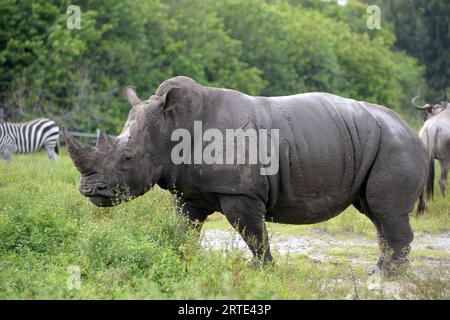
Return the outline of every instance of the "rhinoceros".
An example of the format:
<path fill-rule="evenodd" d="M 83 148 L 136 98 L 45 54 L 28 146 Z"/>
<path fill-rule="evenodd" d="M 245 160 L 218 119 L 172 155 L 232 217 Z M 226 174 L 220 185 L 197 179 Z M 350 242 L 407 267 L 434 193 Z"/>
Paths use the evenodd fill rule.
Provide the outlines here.
<path fill-rule="evenodd" d="M 79 143 L 64 130 L 70 156 L 81 175 L 80 192 L 98 206 L 113 206 L 122 189 L 126 188 L 130 199 L 142 195 L 155 185 L 171 191 L 178 197 L 182 214 L 199 228 L 211 213 L 220 212 L 239 231 L 258 262 L 273 264 L 265 221 L 287 224 L 313 224 L 331 219 L 352 205 L 371 220 L 376 227 L 381 253 L 376 265 L 387 274 L 406 261 L 414 235 L 409 222 L 409 216 L 422 192 L 427 176 L 427 158 L 423 144 L 414 132 L 396 113 L 385 107 L 370 103 L 349 99 L 326 93 L 309 93 L 280 97 L 264 97 L 252 96 L 233 90 L 203 86 L 191 78 L 180 76 L 164 81 L 150 98 L 141 102 L 134 87 L 129 86 L 124 89 L 124 96 L 132 106 L 122 133 L 114 139 L 102 131 L 95 148 Z M 267 163 L 234 163 L 173 162 L 173 151 L 179 143 L 172 135 L 178 130 L 190 133 L 193 140 L 195 125 L 199 121 L 205 129 L 212 129 L 223 133 L 228 130 L 255 129 L 259 134 L 265 130 L 277 133 L 277 139 L 270 137 L 264 138 L 278 142 L 277 151 L 278 169 L 271 173 L 263 172 Z M 207 141 L 192 141 L 193 149 L 207 145 Z M 248 153 L 251 146 L 248 142 L 244 151 Z"/>

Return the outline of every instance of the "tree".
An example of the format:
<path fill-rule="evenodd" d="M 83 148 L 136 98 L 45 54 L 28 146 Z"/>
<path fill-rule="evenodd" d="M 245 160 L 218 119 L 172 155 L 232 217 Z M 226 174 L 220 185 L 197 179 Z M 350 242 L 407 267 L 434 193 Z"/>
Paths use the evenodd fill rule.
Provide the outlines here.
<path fill-rule="evenodd" d="M 401 53 L 391 51 L 395 38 L 389 30 L 370 35 L 366 26 L 367 13 L 359 2 L 352 7 L 352 14 L 361 13 L 359 20 L 365 29 L 350 26 L 348 16 L 342 19 L 342 14 L 333 14 L 346 8 L 331 3 L 315 4 L 321 7 L 320 12 L 307 1 L 307 6 L 303 7 L 304 1 L 294 1 L 294 5 L 286 1 L 275 1 L 251 0 L 243 2 L 236 0 L 226 0 L 217 5 L 219 16 L 224 19 L 225 27 L 233 38 L 241 41 L 244 49 L 243 60 L 261 70 L 268 84 L 262 92 L 266 95 L 278 95 L 312 91 L 325 91 L 383 104 L 398 110 L 410 102 L 409 87 L 413 82 L 416 89 L 423 86 L 421 75 L 423 70 L 416 65 L 414 60 Z M 331 6 L 329 10 L 322 9 L 327 5 Z"/>
<path fill-rule="evenodd" d="M 415 58 L 422 64 L 426 66 L 425 77 L 429 88 L 425 97 L 431 101 L 437 102 L 446 98 L 446 95 L 450 96 L 450 86 L 449 82 L 450 74 L 450 29 L 449 31 L 450 19 L 449 15 L 450 9 L 450 2 L 438 0 L 419 0 L 415 1 L 405 0 L 380 0 L 370 1 L 366 0 L 367 3 L 374 3 L 380 6 L 383 19 L 388 27 L 395 33 L 396 39 L 395 45 L 396 49 L 404 51 Z"/>
<path fill-rule="evenodd" d="M 143 98 L 150 96 L 162 81 L 177 75 L 189 76 L 206 85 L 232 88 L 254 95 L 284 95 L 310 91 L 325 91 L 382 104 L 398 110 L 409 105 L 411 96 L 423 91 L 422 69 L 414 59 L 399 50 L 394 50 L 394 20 L 388 20 L 382 30 L 368 30 L 365 25 L 367 17 L 366 7 L 362 1 L 352 0 L 345 7 L 332 2 L 305 0 L 222 0 L 151 0 L 95 1 L 81 0 L 76 3 L 81 8 L 81 29 L 68 29 L 66 25 L 69 0 L 5 0 L 0 2 L 0 105 L 5 108 L 7 120 L 22 121 L 38 117 L 50 117 L 70 128 L 89 131 L 101 126 L 115 133 L 119 131 L 130 108 L 123 100 L 121 90 L 124 85 L 134 84 Z M 429 82 L 435 87 L 444 87 L 446 78 L 433 76 Z M 436 67 L 445 68 L 447 62 L 436 56 Z M 437 10 L 434 0 L 422 10 Z M 445 27 L 439 23 L 436 27 L 440 35 Z M 424 48 L 424 56 L 430 53 Z"/>

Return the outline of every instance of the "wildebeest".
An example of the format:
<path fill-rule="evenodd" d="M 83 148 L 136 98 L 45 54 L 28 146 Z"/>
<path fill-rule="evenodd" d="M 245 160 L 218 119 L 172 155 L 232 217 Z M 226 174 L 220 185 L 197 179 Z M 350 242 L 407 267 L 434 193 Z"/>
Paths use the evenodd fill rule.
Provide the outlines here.
<path fill-rule="evenodd" d="M 419 133 L 419 135 L 426 148 L 429 162 L 429 172 L 426 189 L 427 197 L 430 198 L 433 196 L 434 188 L 434 162 L 436 158 L 439 162 L 441 167 L 441 174 L 439 182 L 440 190 L 443 197 L 445 197 L 447 182 L 448 171 L 450 167 L 450 110 L 448 107 L 449 103 L 448 101 L 444 101 L 439 104 L 427 104 L 420 106 L 416 102 L 419 97 L 415 97 L 412 101 L 412 104 L 418 109 L 424 111 L 424 120 L 425 122 Z"/>
<path fill-rule="evenodd" d="M 377 228 L 381 254 L 377 264 L 385 273 L 406 261 L 413 235 L 408 218 L 426 182 L 427 160 L 423 145 L 412 129 L 394 112 L 384 107 L 324 93 L 310 93 L 281 97 L 254 97 L 232 90 L 202 86 L 192 79 L 185 77 L 175 77 L 162 83 L 154 95 L 142 102 L 132 86 L 125 88 L 124 95 L 132 107 L 122 133 L 117 138 L 111 138 L 103 130 L 95 148 L 79 143 L 64 130 L 70 156 L 81 174 L 80 191 L 98 206 L 111 206 L 124 186 L 132 197 L 138 197 L 148 191 L 155 184 L 176 194 L 181 202 L 181 211 L 193 224 L 200 226 L 210 214 L 216 211 L 223 213 L 227 219 L 242 235 L 255 257 L 265 263 L 272 262 L 265 221 L 289 224 L 312 224 L 333 218 L 352 204 L 372 221 Z M 212 129 L 222 133 L 229 129 L 277 129 L 279 133 L 279 170 L 271 175 L 261 175 L 262 164 L 238 164 L 214 163 L 174 164 L 170 155 L 177 143 L 171 139 L 172 133 L 181 128 L 195 137 L 195 121 L 200 121 L 205 129 Z M 192 152 L 208 143 L 193 140 Z"/>
<path fill-rule="evenodd" d="M 43 148 L 46 150 L 49 160 L 53 161 L 58 159 L 59 147 L 59 128 L 54 121 L 47 119 L 38 119 L 23 123 L 16 123 L 0 122 L 0 153 L 5 160 L 9 161 L 13 153 L 30 153 L 35 152 Z"/>

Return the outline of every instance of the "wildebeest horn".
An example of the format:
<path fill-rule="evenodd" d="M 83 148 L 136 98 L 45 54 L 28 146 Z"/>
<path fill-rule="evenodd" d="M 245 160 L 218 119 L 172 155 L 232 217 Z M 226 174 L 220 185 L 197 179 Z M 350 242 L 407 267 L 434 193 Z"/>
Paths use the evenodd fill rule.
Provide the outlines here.
<path fill-rule="evenodd" d="M 417 97 L 414 97 L 412 101 L 412 105 L 416 107 L 417 109 L 421 110 L 425 110 L 429 107 L 430 107 L 429 103 L 422 106 L 417 105 L 416 103 L 417 99 L 421 98 L 419 96 L 415 96 Z"/>
<path fill-rule="evenodd" d="M 123 90 L 123 94 L 125 98 L 131 105 L 132 106 L 134 106 L 142 102 L 138 97 L 136 93 L 136 88 L 133 86 L 126 86 Z"/>
<path fill-rule="evenodd" d="M 96 145 L 96 148 L 101 150 L 104 149 L 110 149 L 111 145 L 112 147 L 112 142 L 110 137 L 103 128 L 100 132 Z"/>
<path fill-rule="evenodd" d="M 68 130 L 64 126 L 63 130 L 63 134 L 68 148 L 68 152 L 75 165 L 80 172 L 86 172 L 90 170 L 91 158 L 90 160 L 92 154 L 94 150 L 89 146 L 83 144 L 78 141 L 70 134 Z"/>

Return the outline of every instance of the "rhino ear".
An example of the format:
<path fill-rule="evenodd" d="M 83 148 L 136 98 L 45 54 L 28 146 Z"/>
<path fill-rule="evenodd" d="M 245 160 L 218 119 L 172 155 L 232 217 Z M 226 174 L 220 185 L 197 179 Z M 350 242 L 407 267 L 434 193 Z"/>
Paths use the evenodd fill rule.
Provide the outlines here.
<path fill-rule="evenodd" d="M 175 108 L 180 104 L 181 98 L 181 88 L 179 87 L 172 87 L 167 93 L 163 95 L 162 100 L 163 98 L 163 104 L 162 108 L 164 112 L 170 111 L 171 110 Z"/>
<path fill-rule="evenodd" d="M 138 104 L 142 102 L 137 95 L 136 90 L 137 89 L 133 86 L 126 86 L 123 90 L 123 94 L 125 98 L 130 104 L 133 107 Z"/>

